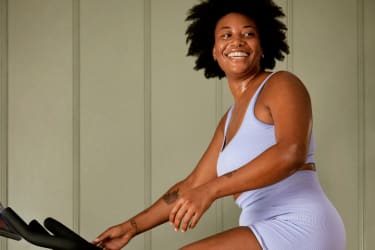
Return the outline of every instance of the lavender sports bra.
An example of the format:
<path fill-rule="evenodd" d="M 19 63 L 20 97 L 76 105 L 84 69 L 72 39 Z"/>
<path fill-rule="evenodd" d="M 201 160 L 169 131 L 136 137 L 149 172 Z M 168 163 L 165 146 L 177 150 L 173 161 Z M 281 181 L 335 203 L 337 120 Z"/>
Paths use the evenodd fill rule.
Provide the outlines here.
<path fill-rule="evenodd" d="M 259 120 L 255 117 L 254 110 L 255 104 L 261 91 L 268 80 L 276 72 L 273 72 L 265 78 L 265 79 L 260 85 L 254 94 L 248 106 L 242 123 L 239 129 L 232 139 L 222 150 L 219 155 L 217 166 L 217 174 L 220 176 L 233 171 L 241 167 L 255 158 L 267 149 L 276 143 L 275 132 L 274 125 L 267 124 Z M 311 138 L 307 157 L 305 163 L 314 163 L 314 149 L 315 147 L 313 134 Z M 228 125 L 231 119 L 233 107 L 233 105 L 228 112 L 224 132 L 224 136 L 226 137 Z M 224 146 L 225 139 L 224 138 L 223 144 Z"/>

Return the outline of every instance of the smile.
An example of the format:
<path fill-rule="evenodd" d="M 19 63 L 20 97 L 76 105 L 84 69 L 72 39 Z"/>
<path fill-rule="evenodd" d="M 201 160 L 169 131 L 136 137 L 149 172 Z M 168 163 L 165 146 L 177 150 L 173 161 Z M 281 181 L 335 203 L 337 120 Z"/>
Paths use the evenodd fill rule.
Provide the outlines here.
<path fill-rule="evenodd" d="M 225 55 L 228 57 L 233 58 L 245 57 L 249 56 L 249 53 L 237 51 L 233 52 L 231 52 Z"/>

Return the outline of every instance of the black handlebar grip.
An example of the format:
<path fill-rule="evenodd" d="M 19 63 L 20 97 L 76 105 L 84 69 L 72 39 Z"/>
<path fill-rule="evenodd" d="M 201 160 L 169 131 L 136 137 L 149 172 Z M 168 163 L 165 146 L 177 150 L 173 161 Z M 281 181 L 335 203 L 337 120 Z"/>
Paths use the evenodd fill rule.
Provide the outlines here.
<path fill-rule="evenodd" d="M 26 240 L 35 245 L 48 248 L 57 249 L 62 249 L 61 246 L 63 246 L 67 249 L 73 249 L 76 247 L 74 243 L 66 239 L 57 238 L 43 232 L 37 231 L 33 231 L 12 209 L 8 207 L 8 208 L 4 209 L 3 214 L 11 224 L 18 233 Z"/>
<path fill-rule="evenodd" d="M 46 235 L 50 235 L 50 234 L 38 221 L 34 220 L 32 220 L 29 224 L 28 226 L 29 230 L 35 233 L 38 233 Z"/>
<path fill-rule="evenodd" d="M 44 226 L 51 232 L 55 235 L 61 237 L 70 239 L 77 243 L 79 246 L 78 248 L 73 250 L 83 250 L 81 249 L 88 250 L 98 250 L 102 249 L 94 245 L 88 242 L 73 231 L 58 221 L 52 218 L 46 218 L 44 222 Z"/>
<path fill-rule="evenodd" d="M 35 245 L 42 247 L 54 249 L 59 250 L 73 250 L 80 249 L 80 245 L 73 241 L 72 240 L 59 237 L 52 236 L 44 232 L 40 232 L 40 230 L 33 230 L 33 226 L 31 227 L 28 226 L 12 209 L 8 207 L 8 208 L 4 209 L 2 213 L 7 219 L 14 229 L 26 240 Z"/>
<path fill-rule="evenodd" d="M 50 231 L 53 235 L 52 235 L 41 225 L 35 220 L 31 221 L 28 226 L 12 209 L 8 207 L 2 210 L 0 215 L 5 218 L 8 223 L 14 230 L 16 232 L 26 240 L 31 243 L 38 246 L 48 248 L 55 250 L 99 250 L 102 249 L 88 242 L 82 238 L 77 234 L 56 220 L 51 218 L 47 218 L 44 222 L 45 227 Z"/>

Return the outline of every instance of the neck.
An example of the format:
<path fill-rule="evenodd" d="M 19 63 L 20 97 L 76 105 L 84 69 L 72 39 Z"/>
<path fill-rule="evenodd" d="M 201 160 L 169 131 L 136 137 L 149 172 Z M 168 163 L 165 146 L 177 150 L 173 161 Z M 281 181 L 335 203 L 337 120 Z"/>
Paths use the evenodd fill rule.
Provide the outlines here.
<path fill-rule="evenodd" d="M 229 87 L 231 91 L 233 97 L 235 101 L 238 101 L 243 95 L 243 94 L 247 92 L 247 90 L 257 83 L 257 80 L 259 76 L 264 72 L 262 71 L 257 71 L 257 72 L 242 78 L 237 78 L 231 77 L 233 78 L 227 78 L 228 80 Z"/>

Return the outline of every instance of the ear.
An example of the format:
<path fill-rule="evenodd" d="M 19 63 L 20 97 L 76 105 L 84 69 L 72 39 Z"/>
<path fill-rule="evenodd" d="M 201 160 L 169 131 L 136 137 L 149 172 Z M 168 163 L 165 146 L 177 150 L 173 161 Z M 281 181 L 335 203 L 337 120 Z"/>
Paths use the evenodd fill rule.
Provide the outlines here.
<path fill-rule="evenodd" d="M 214 46 L 212 52 L 212 53 L 214 61 L 217 61 L 216 54 L 216 50 Z"/>

